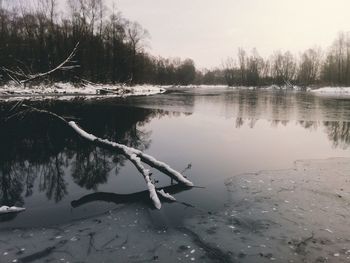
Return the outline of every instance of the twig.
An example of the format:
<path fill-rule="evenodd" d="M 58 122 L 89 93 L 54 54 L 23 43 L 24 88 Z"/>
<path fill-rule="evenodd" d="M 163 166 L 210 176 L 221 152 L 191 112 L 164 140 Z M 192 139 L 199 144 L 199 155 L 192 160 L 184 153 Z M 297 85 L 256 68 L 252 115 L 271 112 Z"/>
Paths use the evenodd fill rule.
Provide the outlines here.
<path fill-rule="evenodd" d="M 298 243 L 297 242 L 296 247 L 298 247 L 298 249 L 301 245 L 305 245 L 306 246 L 308 241 L 312 240 L 314 237 L 314 233 L 312 232 L 311 236 L 306 238 Z"/>
<path fill-rule="evenodd" d="M 89 244 L 87 254 L 89 255 L 91 253 L 91 249 L 94 248 L 95 250 L 96 251 L 97 251 L 96 247 L 94 245 L 94 240 L 95 232 L 91 232 L 88 234 L 89 238 Z"/>
<path fill-rule="evenodd" d="M 305 253 L 305 249 L 307 245 L 307 243 L 313 239 L 314 237 L 314 233 L 312 232 L 311 236 L 304 239 L 299 242 L 295 244 L 296 249 L 295 251 L 300 254 L 304 254 Z"/>
<path fill-rule="evenodd" d="M 186 171 L 191 169 L 192 168 L 192 164 L 190 162 L 185 169 L 181 171 L 181 175 L 182 174 Z"/>
<path fill-rule="evenodd" d="M 117 233 L 116 236 L 111 239 L 105 243 L 101 246 L 100 250 L 104 249 L 106 246 L 113 242 L 120 237 L 119 236 Z"/>

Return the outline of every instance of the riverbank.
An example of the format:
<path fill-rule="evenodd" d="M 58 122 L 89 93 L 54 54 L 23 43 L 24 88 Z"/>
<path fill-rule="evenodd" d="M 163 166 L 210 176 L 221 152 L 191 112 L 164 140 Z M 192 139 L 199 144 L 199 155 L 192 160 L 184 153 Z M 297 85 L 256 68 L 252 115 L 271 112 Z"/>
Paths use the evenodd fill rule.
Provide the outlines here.
<path fill-rule="evenodd" d="M 5 100 L 9 101 L 13 100 L 26 99 L 38 100 L 47 99 L 70 100 L 79 97 L 83 97 L 86 99 L 97 99 L 110 97 L 146 96 L 164 93 L 167 90 L 180 89 L 204 89 L 211 88 L 241 90 L 255 90 L 278 91 L 308 92 L 315 95 L 324 96 L 330 96 L 345 97 L 350 96 L 350 87 L 336 87 L 304 88 L 297 86 L 279 86 L 275 85 L 259 87 L 238 86 L 230 87 L 223 85 L 186 85 L 188 86 L 174 85 L 163 86 L 157 85 L 141 85 L 129 86 L 114 84 L 94 84 L 90 83 L 86 84 L 75 84 L 71 83 L 57 82 L 58 83 L 32 85 L 25 87 L 11 83 L 4 85 L 0 87 L 0 100 Z"/>
<path fill-rule="evenodd" d="M 146 85 L 127 86 L 123 85 L 103 84 L 78 84 L 58 82 L 57 83 L 33 85 L 26 87 L 10 83 L 0 87 L 0 100 L 9 100 L 22 98 L 26 99 L 29 97 L 35 99 L 49 98 L 64 99 L 70 99 L 76 97 L 98 98 L 103 97 L 119 97 L 136 96 L 145 95 L 143 96 L 158 94 L 165 92 L 165 88 L 160 86 Z"/>

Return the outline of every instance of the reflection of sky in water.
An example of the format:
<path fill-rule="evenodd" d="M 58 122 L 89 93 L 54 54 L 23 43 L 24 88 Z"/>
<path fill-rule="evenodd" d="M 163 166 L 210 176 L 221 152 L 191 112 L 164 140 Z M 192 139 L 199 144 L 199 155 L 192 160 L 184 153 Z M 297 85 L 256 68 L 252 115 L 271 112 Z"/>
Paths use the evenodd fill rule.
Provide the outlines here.
<path fill-rule="evenodd" d="M 205 186 L 205 190 L 195 189 L 175 194 L 178 199 L 196 206 L 215 209 L 221 206 L 225 197 L 223 180 L 238 173 L 269 169 L 279 169 L 291 167 L 293 162 L 298 159 L 310 159 L 340 156 L 350 156 L 348 148 L 350 141 L 350 101 L 345 99 L 321 98 L 302 93 L 283 93 L 222 90 L 218 92 L 213 89 L 198 89 L 196 90 L 183 90 L 158 96 L 133 98 L 101 103 L 86 103 L 80 106 L 62 102 L 51 109 L 63 114 L 76 117 L 82 126 L 100 136 L 117 140 L 137 148 L 143 149 L 181 171 L 191 162 L 192 168 L 185 172 L 196 185 Z M 5 222 L 0 223 L 0 227 L 50 224 L 65 222 L 78 218 L 94 215 L 115 207 L 113 202 L 92 202 L 77 208 L 72 208 L 71 202 L 93 192 L 106 192 L 124 194 L 145 190 L 143 179 L 132 165 L 111 152 L 81 143 L 64 132 L 48 126 L 40 127 L 40 132 L 34 128 L 23 127 L 25 134 L 11 135 L 2 129 L 3 136 L 19 136 L 12 142 L 2 143 L 0 165 L 0 198 L 26 207 L 27 211 Z M 178 218 L 192 211 L 176 208 L 172 205 L 164 205 L 164 212 Z M 154 173 L 160 185 L 167 185 L 171 182 L 166 176 Z M 116 104 L 132 104 L 148 109 L 112 106 Z M 167 111 L 177 111 L 186 113 L 171 113 Z M 52 132 L 42 131 L 45 127 Z M 39 136 L 45 134 L 50 137 Z"/>

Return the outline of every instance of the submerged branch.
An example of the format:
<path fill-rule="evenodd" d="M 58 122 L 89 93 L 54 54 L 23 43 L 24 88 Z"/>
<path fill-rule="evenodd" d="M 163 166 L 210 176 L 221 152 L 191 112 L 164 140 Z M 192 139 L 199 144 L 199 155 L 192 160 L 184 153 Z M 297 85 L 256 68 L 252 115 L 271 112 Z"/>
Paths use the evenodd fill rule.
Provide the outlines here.
<path fill-rule="evenodd" d="M 147 206 L 152 205 L 147 197 L 148 195 L 148 191 L 139 192 L 128 194 L 121 194 L 102 192 L 97 192 L 90 194 L 88 194 L 78 199 L 71 202 L 71 206 L 74 208 L 79 207 L 88 203 L 98 201 L 111 202 L 117 204 L 147 203 Z M 186 191 L 192 188 L 179 184 L 173 185 L 164 187 L 157 189 L 156 188 L 157 192 L 162 191 L 171 194 L 175 194 Z M 168 203 L 176 202 L 176 200 L 171 200 L 167 197 L 163 197 L 160 193 L 160 199 L 164 202 L 170 202 Z M 178 202 L 187 206 L 193 207 L 192 205 L 181 203 L 183 202 Z"/>

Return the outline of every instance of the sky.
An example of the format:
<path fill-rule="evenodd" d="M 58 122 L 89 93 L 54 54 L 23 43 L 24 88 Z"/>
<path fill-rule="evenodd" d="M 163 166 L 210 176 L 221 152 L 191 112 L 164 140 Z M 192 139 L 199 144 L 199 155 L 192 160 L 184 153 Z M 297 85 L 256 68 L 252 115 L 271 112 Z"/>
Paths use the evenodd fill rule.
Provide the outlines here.
<path fill-rule="evenodd" d="M 138 21 L 151 35 L 149 51 L 153 54 L 168 57 L 192 58 L 198 68 L 210 68 L 221 65 L 222 61 L 229 56 L 236 56 L 238 47 L 242 47 L 249 51 L 256 46 L 260 55 L 267 57 L 275 50 L 290 50 L 296 55 L 308 48 L 317 46 L 325 49 L 330 46 L 340 31 L 350 31 L 350 0 L 344 0 L 114 0 L 117 9 L 123 13 L 126 18 Z M 108 0 L 110 7 L 113 0 Z"/>

